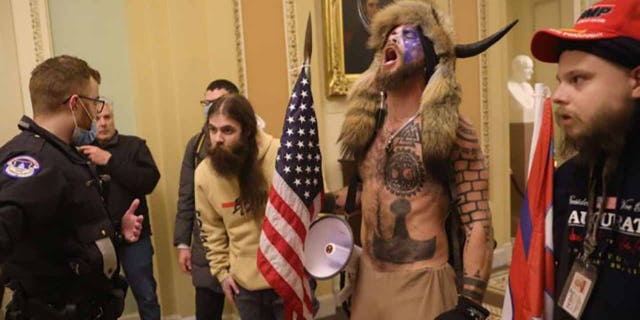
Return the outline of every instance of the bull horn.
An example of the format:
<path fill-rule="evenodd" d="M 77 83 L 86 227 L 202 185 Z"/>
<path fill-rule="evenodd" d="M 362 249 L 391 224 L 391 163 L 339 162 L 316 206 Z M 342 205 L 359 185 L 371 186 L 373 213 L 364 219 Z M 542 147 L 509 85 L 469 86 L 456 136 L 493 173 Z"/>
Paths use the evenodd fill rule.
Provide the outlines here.
<path fill-rule="evenodd" d="M 519 21 L 516 19 L 511 23 L 503 28 L 492 35 L 482 40 L 473 43 L 467 44 L 460 44 L 455 46 L 455 54 L 457 58 L 465 58 L 474 56 L 479 54 L 485 51 L 504 36 Z"/>

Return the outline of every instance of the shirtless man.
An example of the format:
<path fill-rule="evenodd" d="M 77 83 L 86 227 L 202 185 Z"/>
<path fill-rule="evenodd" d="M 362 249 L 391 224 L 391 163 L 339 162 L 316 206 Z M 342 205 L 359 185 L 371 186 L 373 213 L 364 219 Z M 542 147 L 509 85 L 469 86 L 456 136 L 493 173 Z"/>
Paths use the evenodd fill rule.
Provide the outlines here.
<path fill-rule="evenodd" d="M 489 312 L 481 306 L 491 267 L 493 244 L 490 211 L 488 207 L 488 176 L 475 130 L 471 124 L 458 114 L 459 87 L 454 77 L 455 50 L 447 18 L 428 1 L 400 1 L 381 10 L 372 23 L 370 45 L 378 51 L 370 67 L 353 86 L 349 99 L 351 107 L 345 119 L 340 138 L 345 154 L 355 157 L 362 182 L 355 201 L 363 215 L 361 238 L 363 249 L 352 304 L 352 319 L 485 319 Z M 462 288 L 458 293 L 455 270 L 448 264 L 449 247 L 445 224 L 452 203 L 450 185 L 456 195 L 460 218 L 466 238 L 463 248 Z M 347 192 L 346 188 L 338 192 L 326 194 L 326 207 L 337 213 L 344 209 Z M 375 107 L 385 105 L 387 118 L 376 123 Z M 380 91 L 384 98 L 379 102 Z"/>

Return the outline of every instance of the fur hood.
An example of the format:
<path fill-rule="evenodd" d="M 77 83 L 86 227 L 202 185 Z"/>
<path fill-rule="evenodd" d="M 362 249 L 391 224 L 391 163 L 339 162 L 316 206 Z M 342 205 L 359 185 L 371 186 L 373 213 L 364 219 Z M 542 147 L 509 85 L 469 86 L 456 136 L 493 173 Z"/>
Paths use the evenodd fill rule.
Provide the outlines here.
<path fill-rule="evenodd" d="M 375 82 L 375 76 L 382 62 L 382 47 L 389 32 L 396 26 L 405 24 L 420 26 L 425 36 L 433 42 L 435 51 L 439 61 L 421 96 L 422 118 L 422 137 L 424 161 L 429 162 L 435 160 L 439 161 L 448 159 L 455 140 L 459 117 L 458 108 L 460 101 L 460 89 L 455 77 L 455 47 L 453 31 L 447 16 L 437 9 L 431 0 L 406 0 L 397 2 L 384 8 L 376 14 L 371 26 L 371 35 L 368 43 L 370 47 L 376 49 L 376 53 L 370 66 L 353 85 L 347 98 L 349 109 L 346 115 L 338 141 L 342 144 L 343 156 L 352 157 L 359 161 L 365 156 L 368 141 L 374 132 L 376 108 L 380 102 L 380 94 Z"/>

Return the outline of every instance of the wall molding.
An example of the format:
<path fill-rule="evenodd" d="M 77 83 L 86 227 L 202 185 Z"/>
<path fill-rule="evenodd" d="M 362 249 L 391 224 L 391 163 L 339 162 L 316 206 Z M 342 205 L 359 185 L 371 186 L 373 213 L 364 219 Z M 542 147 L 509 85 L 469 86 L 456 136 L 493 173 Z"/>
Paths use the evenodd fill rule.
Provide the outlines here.
<path fill-rule="evenodd" d="M 481 124 L 480 129 L 481 143 L 481 147 L 486 159 L 486 163 L 488 167 L 491 167 L 490 130 L 491 125 L 490 120 L 488 102 L 489 104 L 488 80 L 487 52 L 480 54 L 480 70 L 479 74 L 480 78 L 479 80 L 480 84 L 480 108 Z M 478 0 L 479 31 L 480 39 L 484 39 L 487 35 L 487 15 L 486 0 Z"/>
<path fill-rule="evenodd" d="M 241 93 L 249 98 L 249 91 L 247 82 L 246 65 L 246 56 L 244 38 L 244 32 L 242 20 L 242 9 L 241 0 L 233 0 L 234 31 L 236 45 L 237 61 L 236 59 L 238 74 L 238 82 L 240 93 Z"/>
<path fill-rule="evenodd" d="M 505 85 L 508 78 L 507 70 L 504 66 L 509 64 L 507 57 L 507 37 L 505 37 L 480 56 L 480 106 L 481 126 L 480 130 L 481 146 L 487 158 L 487 165 L 489 172 L 490 203 L 495 234 L 494 238 L 498 241 L 498 246 L 510 241 L 511 222 L 509 171 L 509 148 L 500 148 L 500 146 L 509 146 L 508 112 L 504 112 L 508 106 L 508 93 Z M 507 4 L 484 0 L 478 0 L 478 18 L 480 38 L 486 38 L 489 32 L 498 30 L 507 24 Z"/>
<path fill-rule="evenodd" d="M 297 36 L 296 9 L 294 0 L 283 0 L 284 19 L 287 60 L 287 64 L 288 72 L 287 70 L 289 90 L 291 92 L 300 71 L 300 60 L 298 56 Z"/>
<path fill-rule="evenodd" d="M 53 51 L 48 4 L 48 0 L 11 0 L 11 4 L 13 20 L 19 71 L 23 105 L 25 115 L 32 116 L 32 111 L 29 88 L 30 73 L 37 65 L 53 55 Z"/>
<path fill-rule="evenodd" d="M 32 23 L 33 36 L 32 37 L 34 45 L 34 53 L 36 65 L 44 61 L 46 55 L 44 46 L 43 33 L 41 19 L 41 11 L 47 11 L 48 13 L 48 6 L 42 8 L 43 10 L 40 7 L 43 1 L 34 0 L 30 0 L 29 3 L 31 17 Z M 49 54 L 50 57 L 50 51 Z"/>

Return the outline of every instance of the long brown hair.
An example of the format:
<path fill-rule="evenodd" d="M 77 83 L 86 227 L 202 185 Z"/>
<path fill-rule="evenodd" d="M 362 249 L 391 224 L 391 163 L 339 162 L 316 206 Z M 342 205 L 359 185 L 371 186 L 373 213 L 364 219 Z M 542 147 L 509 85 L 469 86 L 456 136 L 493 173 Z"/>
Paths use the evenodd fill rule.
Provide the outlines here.
<path fill-rule="evenodd" d="M 250 103 L 244 96 L 237 94 L 227 94 L 215 100 L 209 110 L 207 116 L 208 120 L 213 114 L 220 114 L 228 117 L 238 122 L 241 127 L 241 142 L 247 158 L 238 165 L 242 166 L 239 171 L 238 177 L 240 196 L 239 201 L 242 208 L 243 212 L 253 211 L 256 214 L 261 214 L 266 202 L 267 198 L 268 185 L 260 164 L 257 160 L 258 152 L 258 147 L 256 139 L 257 135 L 257 123 L 255 113 Z"/>

